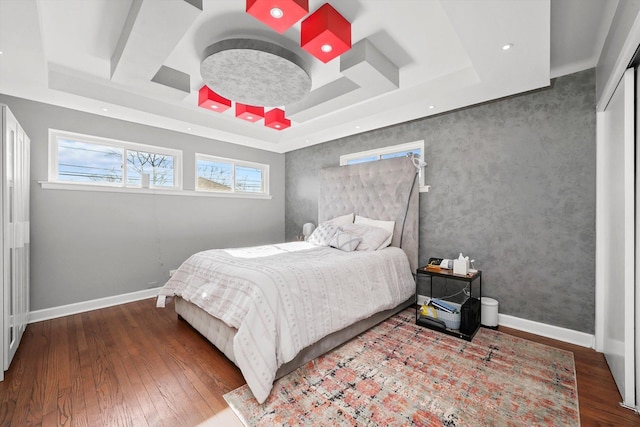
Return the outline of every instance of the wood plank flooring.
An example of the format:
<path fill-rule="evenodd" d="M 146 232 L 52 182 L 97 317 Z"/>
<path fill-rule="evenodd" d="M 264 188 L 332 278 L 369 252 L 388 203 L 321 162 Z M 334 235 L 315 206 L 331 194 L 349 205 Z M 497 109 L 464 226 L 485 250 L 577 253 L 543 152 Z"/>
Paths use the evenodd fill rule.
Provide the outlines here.
<path fill-rule="evenodd" d="M 11 367 L 0 386 L 0 426 L 194 426 L 223 411 L 227 406 L 222 395 L 244 384 L 244 380 L 236 367 L 185 322 L 178 320 L 171 303 L 164 309 L 155 309 L 155 301 L 151 299 L 66 317 L 30 324 Z M 575 355 L 582 425 L 640 426 L 640 416 L 618 405 L 620 398 L 603 356 L 591 350 L 500 327 L 503 332 L 573 351 Z"/>

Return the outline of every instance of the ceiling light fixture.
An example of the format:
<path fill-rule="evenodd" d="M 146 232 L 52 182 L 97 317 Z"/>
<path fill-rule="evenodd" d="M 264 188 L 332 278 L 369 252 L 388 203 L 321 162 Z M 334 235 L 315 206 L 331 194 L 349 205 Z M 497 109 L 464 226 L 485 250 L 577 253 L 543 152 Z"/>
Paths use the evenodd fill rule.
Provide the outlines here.
<path fill-rule="evenodd" d="M 435 107 L 435 105 L 431 105 L 430 104 L 429 109 L 434 109 Z"/>
<path fill-rule="evenodd" d="M 225 98 L 213 91 L 206 85 L 200 87 L 198 101 L 198 106 L 208 109 L 212 109 L 220 113 L 227 110 L 231 107 L 231 102 L 229 99 Z"/>
<path fill-rule="evenodd" d="M 264 125 L 273 129 L 279 130 L 280 131 L 290 127 L 291 121 L 285 117 L 285 112 L 281 109 L 275 108 L 265 113 L 265 120 Z"/>
<path fill-rule="evenodd" d="M 259 120 L 264 117 L 264 107 L 248 105 L 236 102 L 236 109 L 235 114 L 237 118 L 251 122 L 255 122 Z"/>
<path fill-rule="evenodd" d="M 506 44 L 502 46 L 502 50 L 506 51 L 510 49 L 514 46 L 512 43 L 507 43 L 509 44 Z"/>
<path fill-rule="evenodd" d="M 308 0 L 246 0 L 246 12 L 281 34 L 283 33 L 306 15 L 308 14 Z"/>
<path fill-rule="evenodd" d="M 338 12 L 328 3 L 326 3 L 317 10 L 302 21 L 301 28 L 301 47 L 323 62 L 326 63 L 339 56 L 351 48 L 351 24 Z"/>
<path fill-rule="evenodd" d="M 302 100 L 311 91 L 311 79 L 300 57 L 287 49 L 268 41 L 249 39 L 226 39 L 213 44 L 205 50 L 205 59 L 201 62 L 200 70 L 204 83 L 225 98 L 248 105 L 255 105 L 272 107 L 285 105 Z"/>

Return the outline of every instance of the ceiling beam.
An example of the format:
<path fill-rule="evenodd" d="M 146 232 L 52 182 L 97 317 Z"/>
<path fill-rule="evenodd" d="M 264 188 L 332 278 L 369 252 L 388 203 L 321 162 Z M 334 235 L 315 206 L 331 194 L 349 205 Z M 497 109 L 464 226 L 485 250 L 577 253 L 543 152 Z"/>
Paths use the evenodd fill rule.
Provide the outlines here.
<path fill-rule="evenodd" d="M 144 0 L 134 0 L 118 42 L 111 59 L 111 80 L 120 83 L 126 83 L 131 84 L 141 80 L 147 82 L 153 79 L 163 65 L 165 61 L 202 11 L 202 3 L 193 0 L 156 1 Z"/>
<path fill-rule="evenodd" d="M 366 100 L 376 96 L 399 88 L 399 69 L 368 40 L 364 39 L 357 43 L 347 52 L 340 56 L 340 71 L 344 76 L 313 91 L 303 100 L 286 106 L 287 116 L 298 122 L 304 122 Z"/>

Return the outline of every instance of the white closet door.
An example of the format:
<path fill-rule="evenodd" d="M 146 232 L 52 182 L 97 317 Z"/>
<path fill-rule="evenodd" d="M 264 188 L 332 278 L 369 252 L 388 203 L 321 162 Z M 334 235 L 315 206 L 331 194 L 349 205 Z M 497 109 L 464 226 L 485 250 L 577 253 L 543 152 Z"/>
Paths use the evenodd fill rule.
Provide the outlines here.
<path fill-rule="evenodd" d="M 597 264 L 599 285 L 604 289 L 602 296 L 602 318 L 603 351 L 621 395 L 625 406 L 635 408 L 635 222 L 635 173 L 634 169 L 635 153 L 635 108 L 634 69 L 626 71 L 603 114 L 602 121 L 603 127 L 602 138 L 599 138 L 597 173 L 598 186 L 597 209 L 597 227 L 598 231 L 597 250 L 598 257 Z"/>
<path fill-rule="evenodd" d="M 637 101 L 635 107 L 635 111 L 636 122 L 634 150 L 635 148 L 635 163 L 636 167 L 635 176 L 635 247 L 635 281 L 634 285 L 635 297 L 635 359 L 634 363 L 635 367 L 635 407 L 636 411 L 640 412 L 640 272 L 640 176 L 640 151 L 637 146 L 640 142 L 640 105 Z M 636 100 L 640 98 L 640 73 L 636 70 L 636 78 L 635 82 Z"/>
<path fill-rule="evenodd" d="M 5 338 L 5 346 L 4 369 L 7 370 L 19 345 L 20 337 L 20 303 L 21 297 L 16 268 L 16 260 L 15 243 L 17 234 L 15 224 L 15 160 L 20 130 L 15 119 L 7 108 L 6 112 L 7 122 L 7 133 L 4 145 L 4 192 L 2 201 L 4 218 L 3 220 L 4 234 L 3 238 L 4 256 L 5 320 L 5 334 L 9 334 Z"/>
<path fill-rule="evenodd" d="M 0 381 L 3 380 L 3 372 L 8 369 L 17 349 L 28 322 L 29 310 L 29 200 L 30 166 L 30 140 L 6 106 L 0 106 L 0 115 L 3 127 L 2 143 L 0 147 L 0 248 L 0 336 L 2 344 L 0 354 Z"/>

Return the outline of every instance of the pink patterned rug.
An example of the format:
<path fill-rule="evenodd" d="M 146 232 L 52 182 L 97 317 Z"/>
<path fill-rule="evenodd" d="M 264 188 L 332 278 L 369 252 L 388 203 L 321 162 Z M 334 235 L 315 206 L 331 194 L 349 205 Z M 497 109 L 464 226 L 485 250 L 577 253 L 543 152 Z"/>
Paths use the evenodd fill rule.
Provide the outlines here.
<path fill-rule="evenodd" d="M 260 406 L 245 385 L 225 395 L 226 400 L 245 425 L 302 425 L 319 426 L 342 425 L 403 426 L 408 425 L 431 426 L 576 426 L 580 425 L 573 353 L 482 328 L 470 343 L 415 325 L 415 310 L 408 309 L 277 381 L 267 401 Z"/>

